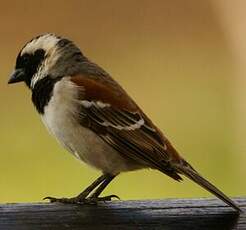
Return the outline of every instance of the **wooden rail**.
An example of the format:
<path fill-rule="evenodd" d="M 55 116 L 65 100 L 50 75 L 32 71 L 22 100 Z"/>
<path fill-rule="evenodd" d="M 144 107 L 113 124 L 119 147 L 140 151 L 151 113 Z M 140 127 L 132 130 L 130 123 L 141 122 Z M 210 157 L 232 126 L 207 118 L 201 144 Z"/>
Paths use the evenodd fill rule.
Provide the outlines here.
<path fill-rule="evenodd" d="M 103 203 L 96 205 L 79 205 L 39 203 L 0 204 L 0 230 L 27 230 L 31 229 L 35 230 L 44 229 L 53 230 L 73 229 L 77 230 L 86 229 L 90 230 L 94 229 L 99 230 L 103 229 L 116 230 L 148 230 L 152 229 L 159 230 L 175 230 L 179 229 L 184 230 L 195 230 L 204 229 L 209 230 L 246 229 L 246 216 L 244 212 L 239 215 L 231 208 L 216 199 L 167 199 L 163 200 L 123 201 L 115 201 Z M 236 201 L 242 209 L 246 211 L 246 198 L 237 198 Z"/>

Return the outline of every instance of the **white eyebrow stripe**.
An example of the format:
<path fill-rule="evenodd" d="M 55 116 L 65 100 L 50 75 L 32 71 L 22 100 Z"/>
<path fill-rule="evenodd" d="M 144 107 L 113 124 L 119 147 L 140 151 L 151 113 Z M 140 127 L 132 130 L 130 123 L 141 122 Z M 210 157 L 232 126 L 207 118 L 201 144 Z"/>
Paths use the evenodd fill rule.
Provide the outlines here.
<path fill-rule="evenodd" d="M 50 34 L 46 34 L 37 38 L 26 44 L 26 45 L 21 52 L 21 56 L 22 55 L 25 53 L 33 53 L 38 49 L 42 49 L 46 51 L 48 51 L 54 48 L 60 39 L 55 36 L 56 35 Z"/>

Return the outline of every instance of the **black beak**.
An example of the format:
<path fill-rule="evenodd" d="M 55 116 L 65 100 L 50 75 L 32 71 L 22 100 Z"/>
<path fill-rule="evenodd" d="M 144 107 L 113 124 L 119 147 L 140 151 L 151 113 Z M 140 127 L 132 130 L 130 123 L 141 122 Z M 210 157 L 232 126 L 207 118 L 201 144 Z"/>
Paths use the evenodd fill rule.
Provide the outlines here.
<path fill-rule="evenodd" d="M 8 84 L 16 83 L 19 82 L 24 81 L 25 73 L 23 69 L 16 69 L 16 71 L 15 69 L 13 73 L 12 73 L 8 82 Z"/>

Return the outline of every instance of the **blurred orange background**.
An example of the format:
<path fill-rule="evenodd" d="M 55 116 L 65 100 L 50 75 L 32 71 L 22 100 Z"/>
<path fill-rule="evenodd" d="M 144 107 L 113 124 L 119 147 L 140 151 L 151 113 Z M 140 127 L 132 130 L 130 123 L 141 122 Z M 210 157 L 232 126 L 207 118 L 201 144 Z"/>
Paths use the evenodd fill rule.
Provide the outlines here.
<path fill-rule="evenodd" d="M 0 45 L 0 112 L 1 116 L 0 129 L 1 148 L 0 161 L 0 202 L 20 202 L 39 201 L 46 196 L 71 196 L 76 195 L 96 178 L 100 173 L 79 162 L 59 146 L 45 129 L 30 100 L 30 91 L 23 85 L 7 86 L 8 78 L 15 65 L 15 59 L 21 47 L 33 37 L 46 32 L 51 32 L 71 39 L 79 46 L 85 55 L 108 71 L 129 93 L 160 128 L 185 158 L 207 178 L 227 194 L 233 196 L 246 195 L 245 173 L 246 147 L 244 139 L 246 132 L 245 80 L 246 52 L 245 40 L 246 36 L 245 30 L 244 1 L 234 3 L 230 1 L 164 0 L 149 1 L 145 0 L 105 1 L 87 0 L 55 1 L 1 1 L 0 14 L 0 26 L 1 30 Z M 106 190 L 107 194 L 117 194 L 123 199 L 138 199 L 176 197 L 191 197 L 210 196 L 207 192 L 187 180 L 180 184 L 155 171 L 143 170 L 120 175 Z"/>

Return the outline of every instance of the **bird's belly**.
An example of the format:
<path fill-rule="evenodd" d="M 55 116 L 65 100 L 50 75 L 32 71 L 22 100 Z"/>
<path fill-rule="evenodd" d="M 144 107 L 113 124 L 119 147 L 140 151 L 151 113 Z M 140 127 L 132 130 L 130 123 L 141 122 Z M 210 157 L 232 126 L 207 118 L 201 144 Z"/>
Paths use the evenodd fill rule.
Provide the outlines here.
<path fill-rule="evenodd" d="M 70 96 L 72 95 L 60 94 L 60 95 L 54 91 L 54 94 L 51 99 L 49 103 L 45 108 L 45 112 L 42 116 L 42 120 L 50 132 L 52 134 L 53 134 L 60 143 L 65 148 L 79 159 L 92 166 L 106 173 L 118 174 L 123 171 L 127 171 L 136 169 L 141 167 L 128 159 L 126 159 L 115 150 L 109 145 L 105 142 L 95 133 L 89 129 L 82 126 L 75 118 L 76 110 L 78 106 L 73 103 L 75 99 Z M 71 98 L 71 101 L 68 99 Z"/>

